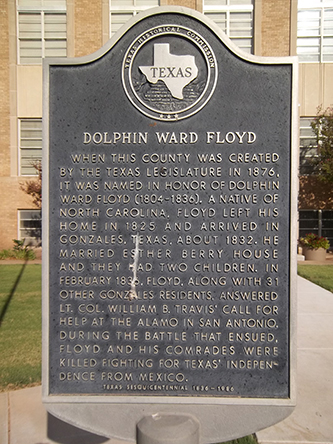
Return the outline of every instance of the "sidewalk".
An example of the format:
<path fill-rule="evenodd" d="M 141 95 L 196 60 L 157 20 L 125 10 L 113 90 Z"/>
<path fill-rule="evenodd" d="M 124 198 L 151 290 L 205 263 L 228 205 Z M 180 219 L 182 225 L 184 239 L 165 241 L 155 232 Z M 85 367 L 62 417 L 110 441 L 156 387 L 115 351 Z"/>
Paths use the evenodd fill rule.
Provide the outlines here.
<path fill-rule="evenodd" d="M 68 424 L 48 414 L 42 404 L 41 399 L 41 386 L 30 388 L 4 393 L 0 393 L 0 444 L 127 444 L 123 441 L 113 440 L 93 434 Z"/>
<path fill-rule="evenodd" d="M 298 335 L 297 406 L 293 414 L 281 423 L 257 433 L 259 444 L 326 444 L 333 443 L 333 294 L 317 286 L 302 278 L 298 277 Z M 89 433 L 65 423 L 47 414 L 41 402 L 41 386 L 0 394 L 0 444 L 121 444 L 116 440 L 112 440 Z"/>
<path fill-rule="evenodd" d="M 297 352 L 297 405 L 294 411 L 288 418 L 276 425 L 257 433 L 259 444 L 302 444 L 306 443 L 325 444 L 333 443 L 333 314 L 333 294 L 321 288 L 302 278 L 298 277 L 298 295 L 297 338 L 298 343 Z"/>

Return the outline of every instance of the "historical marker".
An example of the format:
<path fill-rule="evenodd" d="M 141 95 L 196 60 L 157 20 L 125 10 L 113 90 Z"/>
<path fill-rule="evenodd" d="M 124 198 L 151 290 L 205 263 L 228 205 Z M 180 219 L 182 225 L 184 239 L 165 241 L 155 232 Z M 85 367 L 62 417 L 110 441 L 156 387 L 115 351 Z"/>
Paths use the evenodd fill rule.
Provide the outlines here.
<path fill-rule="evenodd" d="M 133 439 L 135 431 L 128 425 L 122 436 L 118 429 L 129 421 L 124 412 L 130 411 L 133 425 L 141 419 L 143 405 L 148 415 L 157 411 L 194 414 L 201 422 L 203 440 L 207 442 L 251 432 L 280 420 L 289 413 L 294 402 L 291 306 L 291 296 L 295 291 L 295 155 L 292 150 L 296 68 L 294 58 L 260 59 L 242 54 L 203 16 L 193 11 L 158 7 L 152 14 L 142 14 L 95 55 L 79 59 L 48 60 L 45 64 L 45 144 L 43 170 L 44 321 L 44 399 L 52 413 L 105 435 Z M 229 418 L 222 435 L 209 423 L 212 411 Z M 121 415 L 111 426 L 109 416 L 89 424 L 91 410 Z M 247 414 L 243 425 L 231 420 L 233 412 Z M 264 414 L 270 408 L 269 419 Z"/>

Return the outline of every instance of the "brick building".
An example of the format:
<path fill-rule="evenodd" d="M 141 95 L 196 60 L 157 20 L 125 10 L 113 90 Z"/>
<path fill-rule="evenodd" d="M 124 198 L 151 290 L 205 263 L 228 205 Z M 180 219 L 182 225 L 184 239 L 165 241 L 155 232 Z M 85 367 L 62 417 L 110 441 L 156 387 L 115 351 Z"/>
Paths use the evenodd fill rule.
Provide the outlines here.
<path fill-rule="evenodd" d="M 308 173 L 307 162 L 310 157 L 316 155 L 316 148 L 307 149 L 312 140 L 310 123 L 319 105 L 326 107 L 333 103 L 333 0 L 120 0 L 2 0 L 0 4 L 1 22 L 1 54 L 0 89 L 1 93 L 0 112 L 0 179 L 2 210 L 0 214 L 0 249 L 11 247 L 15 238 L 39 238 L 40 212 L 33 204 L 31 198 L 20 189 L 20 184 L 34 179 L 33 161 L 41 157 L 42 135 L 42 57 L 78 57 L 92 53 L 105 44 L 113 33 L 133 15 L 145 9 L 161 5 L 179 5 L 199 10 L 216 22 L 243 50 L 259 56 L 285 56 L 298 54 L 300 58 L 299 91 L 301 139 L 302 165 L 300 181 L 300 203 L 301 227 L 308 231 L 322 230 L 323 234 L 333 237 L 333 196 L 330 188 L 319 183 L 317 178 Z"/>

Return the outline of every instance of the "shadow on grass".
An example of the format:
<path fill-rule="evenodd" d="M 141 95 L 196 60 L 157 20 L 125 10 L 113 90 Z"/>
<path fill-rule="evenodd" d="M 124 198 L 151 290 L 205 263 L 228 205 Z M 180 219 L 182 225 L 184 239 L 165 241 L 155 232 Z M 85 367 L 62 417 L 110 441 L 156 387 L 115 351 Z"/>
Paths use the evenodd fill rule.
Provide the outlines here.
<path fill-rule="evenodd" d="M 18 285 L 21 279 L 24 272 L 26 266 L 28 262 L 28 258 L 26 258 L 24 264 L 23 264 L 19 274 L 17 277 L 15 282 L 11 290 L 3 307 L 0 314 L 0 328 L 7 311 L 11 301 L 14 295 Z"/>

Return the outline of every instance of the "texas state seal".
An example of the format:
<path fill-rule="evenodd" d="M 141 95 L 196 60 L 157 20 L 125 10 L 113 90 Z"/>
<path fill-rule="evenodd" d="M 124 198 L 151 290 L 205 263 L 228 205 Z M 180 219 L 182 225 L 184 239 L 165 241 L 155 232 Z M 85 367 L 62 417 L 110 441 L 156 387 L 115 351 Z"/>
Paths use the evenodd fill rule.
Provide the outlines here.
<path fill-rule="evenodd" d="M 177 25 L 168 24 L 154 27 L 137 37 L 132 43 L 128 49 L 123 60 L 122 71 L 122 78 L 124 89 L 129 99 L 136 108 L 145 115 L 154 119 L 165 121 L 174 121 L 186 118 L 193 115 L 203 108 L 212 96 L 216 85 L 218 73 L 216 58 L 211 47 L 207 41 L 194 30 Z"/>

